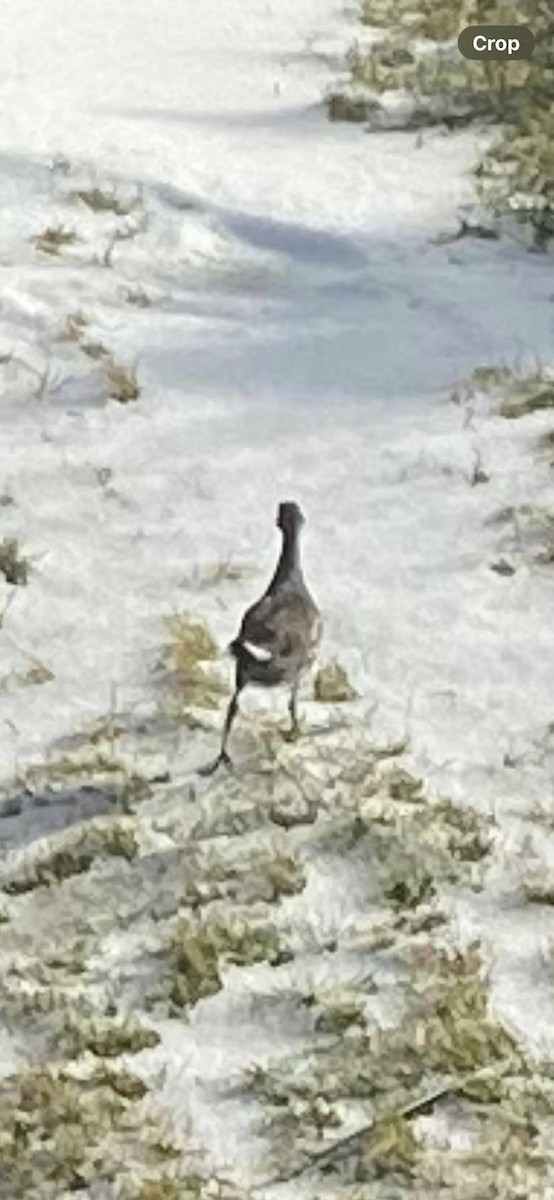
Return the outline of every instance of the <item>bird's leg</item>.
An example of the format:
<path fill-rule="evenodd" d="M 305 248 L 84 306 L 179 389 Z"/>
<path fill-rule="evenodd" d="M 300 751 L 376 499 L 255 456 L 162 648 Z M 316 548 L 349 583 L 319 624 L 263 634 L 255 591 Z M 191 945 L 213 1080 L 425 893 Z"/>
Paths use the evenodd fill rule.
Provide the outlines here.
<path fill-rule="evenodd" d="M 214 773 L 221 764 L 231 767 L 232 763 L 226 748 L 232 725 L 238 709 L 238 701 L 241 688 L 237 685 L 228 707 L 224 725 L 220 751 L 214 762 L 209 764 L 200 770 L 200 774 L 204 776 L 208 776 Z"/>
<path fill-rule="evenodd" d="M 238 701 L 241 688 L 236 686 L 227 711 L 224 727 L 220 755 L 220 759 L 229 765 L 231 761 L 226 749 L 227 743 L 231 730 L 234 719 L 238 710 Z"/>
<path fill-rule="evenodd" d="M 291 690 L 289 705 L 289 711 L 291 719 L 291 727 L 288 736 L 290 740 L 294 740 L 300 736 L 300 728 L 298 718 L 297 705 L 298 699 L 299 681 L 295 680 Z"/>

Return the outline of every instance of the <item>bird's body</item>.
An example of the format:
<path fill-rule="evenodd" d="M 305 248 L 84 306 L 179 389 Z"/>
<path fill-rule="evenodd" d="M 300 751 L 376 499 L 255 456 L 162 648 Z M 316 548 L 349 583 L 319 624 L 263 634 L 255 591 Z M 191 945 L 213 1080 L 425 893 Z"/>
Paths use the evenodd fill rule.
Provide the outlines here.
<path fill-rule="evenodd" d="M 249 684 L 267 687 L 285 684 L 291 687 L 290 709 L 293 733 L 297 732 L 298 725 L 296 708 L 297 692 L 301 676 L 312 665 L 321 636 L 322 624 L 318 609 L 305 584 L 300 563 L 299 535 L 304 520 L 298 505 L 287 501 L 279 506 L 277 524 L 282 533 L 282 547 L 276 570 L 263 596 L 245 612 L 238 635 L 229 647 L 236 663 L 235 689 L 227 714 L 220 754 L 209 770 L 215 769 L 221 761 L 229 763 L 226 744 L 237 709 L 240 692 Z"/>

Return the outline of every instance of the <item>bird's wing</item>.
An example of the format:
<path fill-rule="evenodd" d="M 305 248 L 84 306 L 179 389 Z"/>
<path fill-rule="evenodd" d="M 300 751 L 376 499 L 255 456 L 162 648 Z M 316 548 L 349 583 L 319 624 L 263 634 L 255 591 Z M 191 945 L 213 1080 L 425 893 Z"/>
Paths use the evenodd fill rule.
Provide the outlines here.
<path fill-rule="evenodd" d="M 244 616 L 238 640 L 258 662 L 268 662 L 272 660 L 287 659 L 296 654 L 300 659 L 305 656 L 311 645 L 313 616 L 303 602 L 293 591 L 284 588 L 278 592 L 264 598 L 249 609 Z"/>

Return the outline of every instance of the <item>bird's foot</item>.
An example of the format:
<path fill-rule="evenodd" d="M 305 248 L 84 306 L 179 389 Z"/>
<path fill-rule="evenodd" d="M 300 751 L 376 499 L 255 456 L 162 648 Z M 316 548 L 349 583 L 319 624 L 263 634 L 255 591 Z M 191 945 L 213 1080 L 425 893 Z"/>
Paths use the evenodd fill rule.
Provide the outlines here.
<path fill-rule="evenodd" d="M 302 736 L 302 730 L 298 722 L 294 722 L 288 729 L 283 732 L 283 739 L 289 743 L 294 743 Z"/>
<path fill-rule="evenodd" d="M 214 774 L 221 765 L 225 766 L 230 770 L 232 770 L 233 765 L 229 754 L 225 751 L 221 751 L 214 761 L 199 769 L 197 773 L 203 777 L 208 777 Z"/>

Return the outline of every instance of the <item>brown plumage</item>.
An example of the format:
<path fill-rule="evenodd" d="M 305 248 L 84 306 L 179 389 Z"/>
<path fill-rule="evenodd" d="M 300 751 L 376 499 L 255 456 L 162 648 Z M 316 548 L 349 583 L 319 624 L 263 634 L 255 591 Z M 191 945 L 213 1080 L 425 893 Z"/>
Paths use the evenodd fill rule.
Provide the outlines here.
<path fill-rule="evenodd" d="M 293 502 L 284 502 L 279 505 L 276 523 L 282 534 L 282 548 L 275 572 L 263 596 L 245 612 L 238 635 L 229 646 L 236 663 L 235 689 L 226 715 L 220 752 L 216 760 L 203 773 L 211 773 L 221 763 L 231 764 L 226 748 L 233 721 L 237 712 L 240 693 L 249 684 L 269 687 L 287 683 L 291 689 L 289 707 L 293 736 L 298 732 L 297 695 L 301 676 L 314 660 L 322 630 L 320 614 L 305 584 L 300 563 L 300 532 L 304 519 L 299 506 Z"/>

